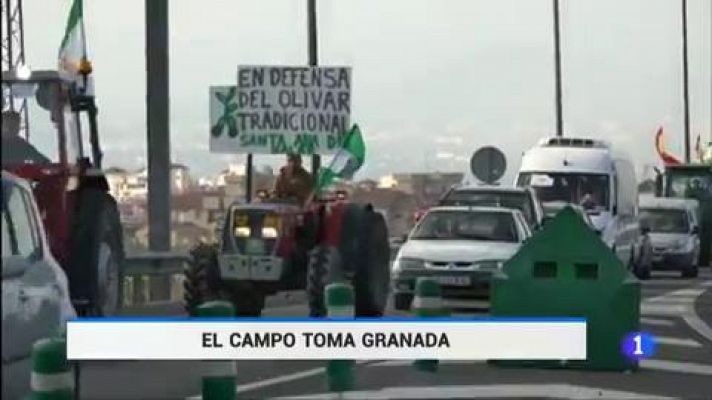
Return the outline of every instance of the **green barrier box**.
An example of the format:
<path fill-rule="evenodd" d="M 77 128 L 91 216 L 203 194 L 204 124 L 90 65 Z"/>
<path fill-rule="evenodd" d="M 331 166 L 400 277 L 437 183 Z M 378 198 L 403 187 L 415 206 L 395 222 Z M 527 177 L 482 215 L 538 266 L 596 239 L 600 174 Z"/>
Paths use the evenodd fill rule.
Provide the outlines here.
<path fill-rule="evenodd" d="M 495 365 L 512 366 L 528 366 L 550 368 L 578 368 L 594 370 L 611 370 L 620 371 L 636 369 L 637 363 L 626 358 L 621 351 L 621 342 L 627 334 L 639 330 L 640 304 L 640 283 L 606 245 L 571 208 L 566 207 L 540 231 L 523 244 L 522 248 L 492 277 L 491 315 L 499 317 L 582 317 L 587 319 L 587 357 L 586 361 L 538 360 L 495 361 Z"/>
<path fill-rule="evenodd" d="M 202 370 L 202 378 L 201 387 L 203 400 L 234 400 L 236 397 L 236 361 L 220 360 L 218 361 L 203 361 Z M 233 317 L 236 311 L 230 302 L 222 301 L 207 301 L 194 309 L 194 316 L 202 318 L 218 318 Z"/>

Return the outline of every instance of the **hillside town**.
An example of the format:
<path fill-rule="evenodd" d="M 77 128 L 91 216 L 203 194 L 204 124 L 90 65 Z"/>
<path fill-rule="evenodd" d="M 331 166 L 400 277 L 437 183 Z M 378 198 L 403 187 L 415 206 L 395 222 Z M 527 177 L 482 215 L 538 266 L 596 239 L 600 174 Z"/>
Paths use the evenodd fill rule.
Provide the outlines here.
<path fill-rule="evenodd" d="M 175 163 L 171 167 L 171 219 L 172 227 L 171 248 L 185 252 L 197 243 L 214 241 L 217 223 L 231 203 L 245 201 L 246 175 L 245 164 L 231 164 L 214 176 L 194 176 L 187 165 Z M 430 173 L 400 173 L 385 175 L 376 180 L 369 179 L 339 183 L 335 189 L 345 192 L 353 201 L 372 204 L 386 219 L 391 237 L 397 237 L 406 234 L 414 223 L 414 215 L 419 209 L 430 205 L 450 187 L 463 181 L 463 173 L 444 173 L 434 172 Z M 127 254 L 148 250 L 147 194 L 148 190 L 147 169 L 129 170 L 111 166 L 105 170 L 111 193 L 119 204 Z M 271 190 L 277 175 L 269 166 L 253 171 L 253 196 L 260 190 Z"/>

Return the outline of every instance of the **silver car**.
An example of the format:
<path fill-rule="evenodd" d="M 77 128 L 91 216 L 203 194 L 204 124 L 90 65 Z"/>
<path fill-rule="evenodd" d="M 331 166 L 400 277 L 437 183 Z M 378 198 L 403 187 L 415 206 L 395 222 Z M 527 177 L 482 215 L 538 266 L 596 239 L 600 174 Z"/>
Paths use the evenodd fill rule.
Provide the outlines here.
<path fill-rule="evenodd" d="M 3 171 L 2 176 L 2 377 L 2 399 L 18 399 L 29 393 L 31 368 L 30 355 L 33 343 L 39 339 L 63 333 L 66 320 L 75 317 L 75 312 L 70 302 L 67 278 L 59 265 L 50 254 L 49 246 L 37 207 L 30 187 L 27 182 Z"/>
<path fill-rule="evenodd" d="M 454 206 L 433 207 L 424 215 L 400 249 L 393 264 L 391 273 L 394 305 L 397 310 L 409 310 L 414 294 L 415 281 L 420 277 L 429 277 L 441 282 L 443 299 L 450 303 L 465 303 L 489 299 L 490 281 L 492 274 L 517 252 L 523 242 L 531 236 L 531 231 L 525 218 L 519 210 L 503 208 Z"/>

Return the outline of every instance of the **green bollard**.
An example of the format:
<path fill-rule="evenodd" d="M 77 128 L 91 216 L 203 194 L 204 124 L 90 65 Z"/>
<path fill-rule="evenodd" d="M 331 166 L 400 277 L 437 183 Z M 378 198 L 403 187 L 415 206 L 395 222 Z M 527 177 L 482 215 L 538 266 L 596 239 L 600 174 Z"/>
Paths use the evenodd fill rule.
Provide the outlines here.
<path fill-rule="evenodd" d="M 412 305 L 413 311 L 416 317 L 422 318 L 433 317 L 440 317 L 446 315 L 444 311 L 442 303 L 441 286 L 437 281 L 431 278 L 418 278 L 416 282 L 415 293 Z M 431 372 L 437 372 L 439 364 L 438 360 L 415 360 L 413 364 L 416 370 Z"/>
<path fill-rule="evenodd" d="M 28 399 L 35 400 L 74 400 L 74 383 L 71 366 L 69 362 L 66 358 L 66 340 L 60 337 L 52 338 L 40 339 L 33 344 L 32 353 L 31 394 Z"/>
<path fill-rule="evenodd" d="M 355 313 L 354 310 L 354 294 L 353 289 L 350 285 L 342 283 L 331 283 L 325 289 L 325 299 L 328 318 L 353 318 Z M 326 369 L 328 390 L 334 392 L 342 392 L 351 390 L 355 387 L 354 368 L 354 360 L 329 360 Z"/>
<path fill-rule="evenodd" d="M 236 365 L 234 361 L 204 361 L 202 368 L 202 400 L 234 400 L 236 397 Z M 202 304 L 196 308 L 194 313 L 196 317 L 210 318 L 221 317 L 233 317 L 235 314 L 234 306 L 229 302 L 223 301 L 211 301 Z"/>

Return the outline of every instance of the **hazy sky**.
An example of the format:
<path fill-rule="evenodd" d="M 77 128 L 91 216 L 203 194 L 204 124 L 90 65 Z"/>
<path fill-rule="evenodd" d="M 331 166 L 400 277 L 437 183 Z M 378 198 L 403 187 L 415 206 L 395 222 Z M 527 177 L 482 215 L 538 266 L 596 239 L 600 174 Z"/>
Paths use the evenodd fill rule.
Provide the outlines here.
<path fill-rule="evenodd" d="M 502 147 L 510 163 L 508 176 L 518 167 L 521 152 L 555 131 L 551 0 L 322 0 L 318 2 L 319 64 L 348 65 L 353 67 L 352 121 L 360 123 L 368 148 L 367 162 L 360 177 L 407 171 L 465 171 L 472 151 L 485 144 Z M 652 142 L 656 127 L 662 124 L 668 133 L 668 148 L 682 157 L 683 134 L 680 0 L 563 0 L 561 11 L 565 134 L 609 139 L 626 147 L 640 166 L 657 161 Z M 235 83 L 238 64 L 305 64 L 307 60 L 306 0 L 175 0 L 170 2 L 170 90 L 172 159 L 187 164 L 199 173 L 214 172 L 243 157 L 208 154 L 208 86 Z M 145 158 L 145 75 L 144 0 L 86 0 L 85 13 L 89 51 L 94 67 L 106 165 L 140 166 Z M 712 1 L 688 0 L 689 58 L 692 142 L 699 132 L 706 140 L 712 133 L 711 31 Z M 24 0 L 26 57 L 31 68 L 53 67 L 71 0 Z M 256 164 L 281 162 L 281 158 L 260 156 Z"/>

